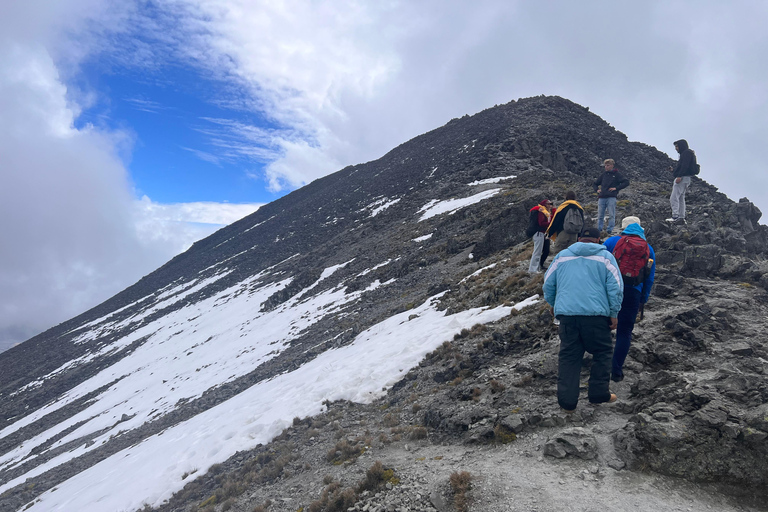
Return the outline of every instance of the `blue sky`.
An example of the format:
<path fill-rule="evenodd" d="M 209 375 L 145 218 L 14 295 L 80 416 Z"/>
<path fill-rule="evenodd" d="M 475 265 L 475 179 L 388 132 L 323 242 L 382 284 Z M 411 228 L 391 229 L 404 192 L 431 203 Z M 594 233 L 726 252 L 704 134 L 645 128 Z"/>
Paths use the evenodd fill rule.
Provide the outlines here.
<path fill-rule="evenodd" d="M 77 80 L 82 88 L 93 91 L 97 100 L 76 119 L 75 127 L 80 128 L 90 124 L 109 130 L 123 130 L 132 135 L 132 145 L 126 153 L 126 165 L 137 194 L 164 203 L 177 203 L 199 201 L 243 203 L 266 203 L 284 195 L 289 190 L 269 191 L 263 176 L 265 160 L 223 150 L 223 143 L 237 144 L 243 143 L 214 120 L 227 120 L 264 129 L 275 129 L 274 125 L 257 113 L 223 107 L 218 103 L 226 93 L 226 84 L 206 76 L 199 70 L 176 63 L 166 63 L 159 69 L 150 71 L 119 66 L 109 67 L 99 60 L 87 63 Z"/>
<path fill-rule="evenodd" d="M 636 2 L 593 2 L 509 0 L 338 1 L 294 0 L 33 0 L 0 3 L 0 174 L 0 228 L 9 251 L 0 252 L 0 345 L 17 342 L 95 305 L 128 286 L 204 236 L 300 186 L 349 165 L 374 160 L 401 143 L 458 117 L 522 97 L 554 93 L 588 107 L 633 140 L 648 143 L 675 157 L 672 141 L 686 137 L 702 165 L 702 176 L 734 200 L 747 196 L 768 213 L 768 174 L 762 170 L 762 146 L 768 135 L 768 3 L 747 1 L 683 0 Z"/>

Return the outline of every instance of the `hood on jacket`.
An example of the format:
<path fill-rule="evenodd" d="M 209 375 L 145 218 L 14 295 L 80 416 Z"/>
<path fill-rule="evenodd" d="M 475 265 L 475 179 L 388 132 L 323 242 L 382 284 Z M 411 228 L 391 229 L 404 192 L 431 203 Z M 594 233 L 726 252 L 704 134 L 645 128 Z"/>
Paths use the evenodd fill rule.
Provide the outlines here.
<path fill-rule="evenodd" d="M 645 240 L 646 240 L 645 233 L 644 235 L 644 230 L 639 224 L 635 223 L 630 223 L 622 232 L 623 235 L 635 235 L 639 236 Z"/>
<path fill-rule="evenodd" d="M 675 145 L 677 145 L 678 152 L 681 153 L 688 149 L 689 149 L 689 145 L 685 139 L 681 139 L 679 140 L 674 142 Z"/>
<path fill-rule="evenodd" d="M 576 242 L 560 253 L 564 253 L 569 251 L 576 256 L 591 256 L 596 255 L 602 251 L 607 251 L 606 247 L 602 244 L 596 243 Z"/>

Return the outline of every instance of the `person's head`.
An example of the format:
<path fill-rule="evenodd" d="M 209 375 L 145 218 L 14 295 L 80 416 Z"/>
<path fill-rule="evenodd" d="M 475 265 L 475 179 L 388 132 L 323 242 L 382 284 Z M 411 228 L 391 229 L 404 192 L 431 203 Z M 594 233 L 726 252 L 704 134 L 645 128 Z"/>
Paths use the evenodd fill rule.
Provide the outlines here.
<path fill-rule="evenodd" d="M 576 200 L 576 195 L 574 191 L 567 191 L 566 195 L 565 196 L 565 200 Z"/>
<path fill-rule="evenodd" d="M 681 153 L 689 148 L 687 141 L 685 139 L 681 139 L 674 142 L 674 146 L 677 152 Z"/>
<path fill-rule="evenodd" d="M 627 216 L 622 219 L 621 226 L 622 231 L 626 228 L 631 224 L 635 223 L 639 225 L 641 225 L 641 221 L 640 221 L 639 217 L 633 216 Z"/>
<path fill-rule="evenodd" d="M 614 169 L 615 165 L 615 161 L 612 159 L 605 159 L 603 163 L 604 167 L 606 171 L 610 171 Z"/>
<path fill-rule="evenodd" d="M 600 244 L 600 230 L 596 227 L 585 227 L 582 231 L 579 237 L 579 242 L 589 243 L 593 243 Z"/>
<path fill-rule="evenodd" d="M 546 198 L 540 201 L 539 205 L 549 208 L 552 206 L 552 201 Z"/>

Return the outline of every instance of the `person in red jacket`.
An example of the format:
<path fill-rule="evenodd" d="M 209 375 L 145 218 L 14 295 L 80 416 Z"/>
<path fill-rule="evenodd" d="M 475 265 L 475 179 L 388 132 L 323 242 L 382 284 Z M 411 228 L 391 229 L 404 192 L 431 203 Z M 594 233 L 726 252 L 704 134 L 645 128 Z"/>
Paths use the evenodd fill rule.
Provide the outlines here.
<path fill-rule="evenodd" d="M 533 238 L 534 248 L 529 267 L 529 273 L 535 273 L 540 272 L 547 257 L 549 252 L 549 239 L 548 241 L 545 234 L 555 210 L 552 207 L 552 202 L 548 199 L 544 199 L 529 211 L 529 226 L 526 233 Z"/>

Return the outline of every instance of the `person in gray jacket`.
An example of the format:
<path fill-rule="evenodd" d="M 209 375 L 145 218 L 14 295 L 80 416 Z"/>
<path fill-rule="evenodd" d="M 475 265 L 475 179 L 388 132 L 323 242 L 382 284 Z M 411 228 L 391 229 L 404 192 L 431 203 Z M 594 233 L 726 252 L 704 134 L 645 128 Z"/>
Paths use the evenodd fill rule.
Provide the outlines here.
<path fill-rule="evenodd" d="M 584 215 L 583 208 L 576 200 L 576 194 L 572 191 L 568 191 L 565 196 L 565 200 L 556 210 L 546 231 L 551 240 L 555 240 L 554 252 L 555 254 L 577 242 L 580 234 L 584 226 Z"/>

